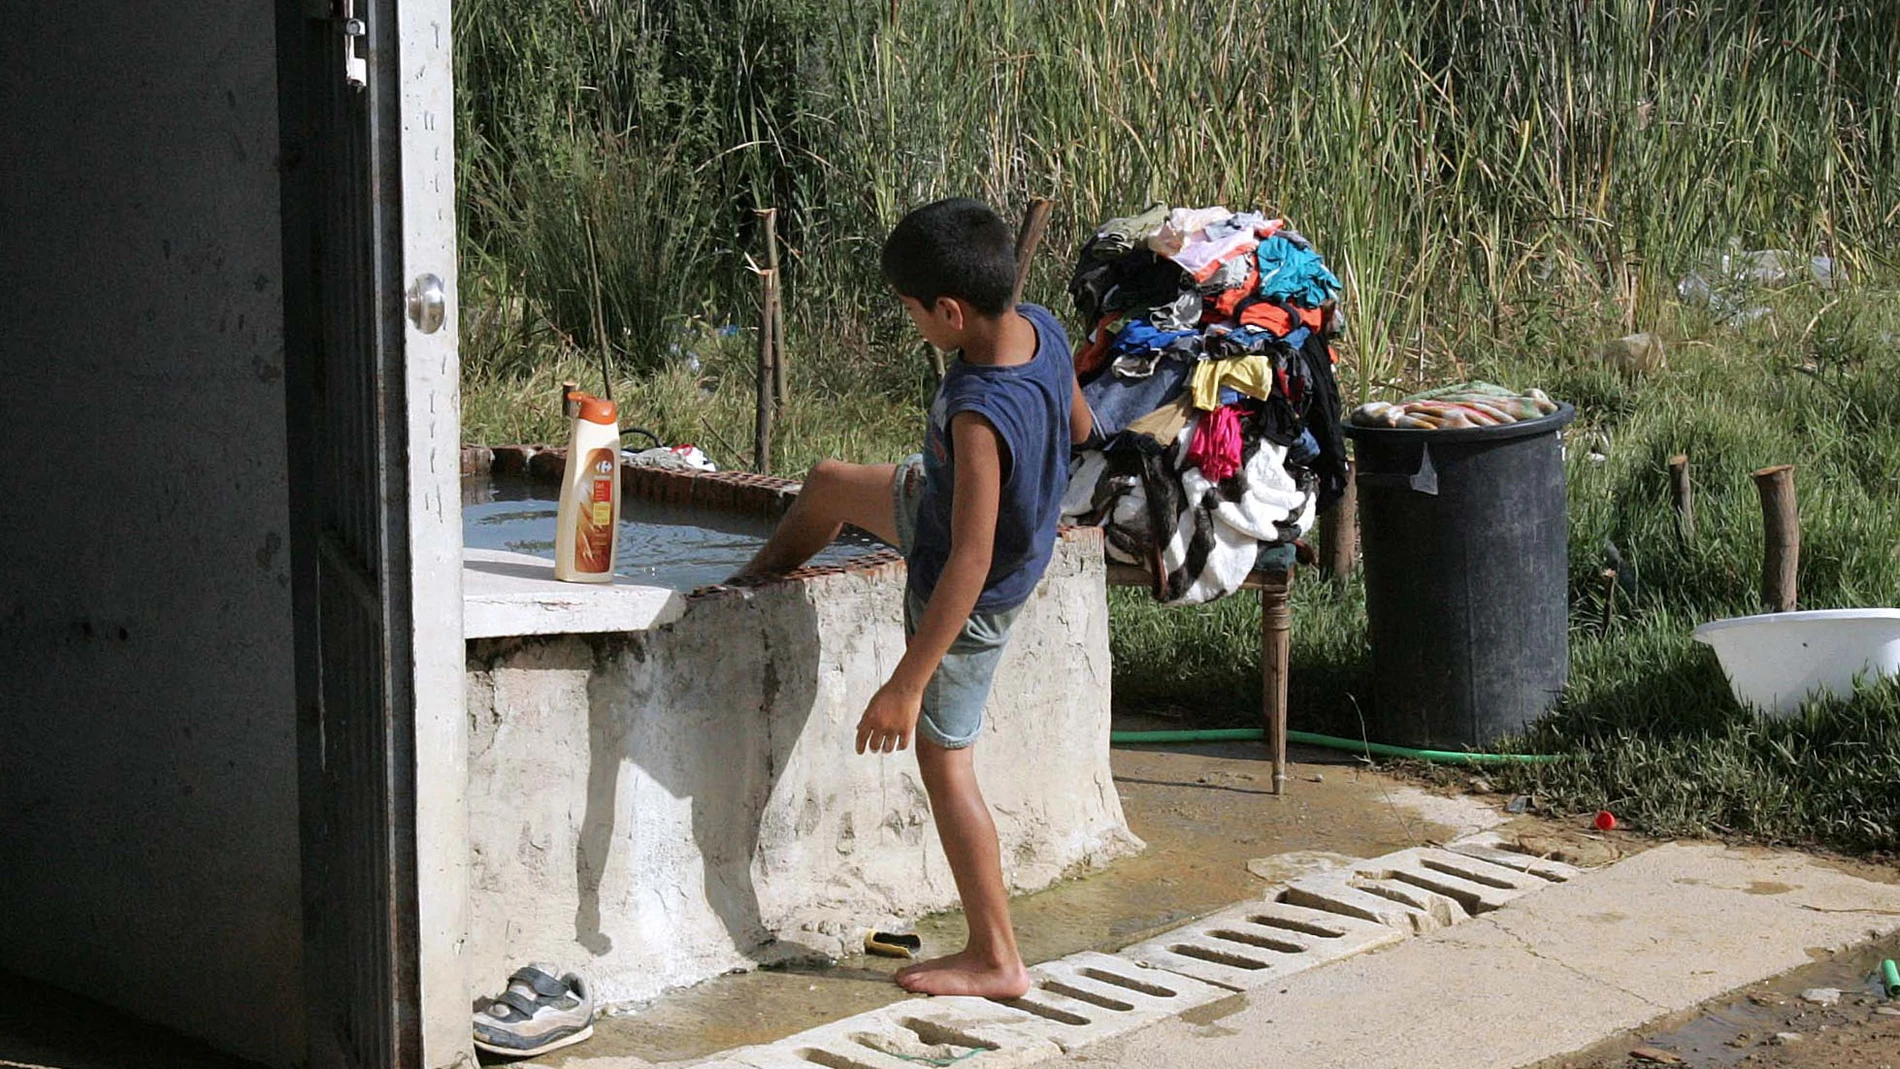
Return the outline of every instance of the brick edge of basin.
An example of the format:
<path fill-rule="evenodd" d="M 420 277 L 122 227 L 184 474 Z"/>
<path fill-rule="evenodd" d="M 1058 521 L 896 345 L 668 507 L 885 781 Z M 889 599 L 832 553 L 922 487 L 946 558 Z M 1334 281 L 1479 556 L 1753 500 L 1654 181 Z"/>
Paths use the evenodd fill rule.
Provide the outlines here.
<path fill-rule="evenodd" d="M 704 472 L 636 464 L 623 459 L 621 467 L 622 494 L 641 500 L 777 520 L 794 501 L 803 483 L 777 476 L 740 472 Z M 461 475 L 525 476 L 538 483 L 558 485 L 565 466 L 566 448 L 551 445 L 525 444 L 490 446 L 469 444 L 461 448 Z M 801 582 L 828 576 L 879 573 L 904 565 L 902 555 L 889 548 L 868 551 L 843 564 L 806 566 L 756 586 Z M 1099 528 L 1064 526 L 1060 530 L 1061 539 L 1101 542 Z M 707 586 L 685 593 L 688 600 L 737 595 L 731 587 Z"/>
<path fill-rule="evenodd" d="M 737 472 L 701 472 L 635 464 L 622 459 L 621 472 L 623 493 L 645 500 L 776 518 L 790 505 L 802 484 L 776 476 Z M 517 444 L 496 446 L 464 445 L 461 450 L 461 475 L 524 476 L 540 483 L 559 484 L 567 452 L 564 447 L 534 444 Z"/>

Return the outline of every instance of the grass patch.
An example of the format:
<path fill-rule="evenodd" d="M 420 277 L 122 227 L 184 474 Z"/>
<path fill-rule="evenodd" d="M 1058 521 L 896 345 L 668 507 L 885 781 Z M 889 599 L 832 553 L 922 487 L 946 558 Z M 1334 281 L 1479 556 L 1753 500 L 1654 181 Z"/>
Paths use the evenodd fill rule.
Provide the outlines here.
<path fill-rule="evenodd" d="M 1821 319 L 1838 323 L 1825 342 L 1806 329 L 1820 304 L 1792 299 L 1745 334 L 1722 330 L 1676 341 L 1669 370 L 1640 384 L 1607 377 L 1579 356 L 1549 360 L 1504 353 L 1472 370 L 1511 384 L 1541 383 L 1580 408 L 1567 450 L 1570 509 L 1571 673 L 1564 704 L 1507 745 L 1515 751 L 1565 754 L 1558 764 L 1491 769 L 1485 775 L 1502 788 L 1533 794 L 1556 813 L 1610 809 L 1635 826 L 1661 835 L 1710 834 L 1869 851 L 1900 850 L 1900 682 L 1869 688 L 1850 700 L 1818 703 L 1791 720 L 1767 721 L 1735 703 L 1712 652 L 1689 639 L 1700 621 L 1758 611 L 1761 513 L 1749 472 L 1778 461 L 1795 463 L 1802 524 L 1801 600 L 1809 608 L 1900 604 L 1900 331 L 1891 296 L 1865 293 L 1836 303 Z M 1161 609 L 1129 590 L 1113 596 L 1117 702 L 1207 726 L 1253 726 L 1258 718 L 1258 607 L 1246 596 L 1194 610 Z M 1369 695 L 1363 588 L 1356 582 L 1301 581 L 1294 596 L 1289 716 L 1295 728 L 1356 737 Z M 1696 538 L 1679 538 L 1669 500 L 1667 459 L 1678 451 L 1690 455 L 1696 486 Z M 1608 617 L 1600 575 L 1611 545 L 1634 580 Z"/>
<path fill-rule="evenodd" d="M 1785 720 L 1764 719 L 1733 704 L 1712 653 L 1686 645 L 1676 628 L 1652 627 L 1633 635 L 1612 654 L 1602 642 L 1581 651 L 1571 693 L 1562 708 L 1533 727 L 1517 744 L 1528 751 L 1570 754 L 1561 764 L 1493 769 L 1500 788 L 1531 793 L 1556 812 L 1587 812 L 1605 807 L 1636 827 L 1657 835 L 1709 835 L 1889 853 L 1900 847 L 1900 680 L 1863 689 L 1850 700 L 1811 703 L 1801 715 Z"/>

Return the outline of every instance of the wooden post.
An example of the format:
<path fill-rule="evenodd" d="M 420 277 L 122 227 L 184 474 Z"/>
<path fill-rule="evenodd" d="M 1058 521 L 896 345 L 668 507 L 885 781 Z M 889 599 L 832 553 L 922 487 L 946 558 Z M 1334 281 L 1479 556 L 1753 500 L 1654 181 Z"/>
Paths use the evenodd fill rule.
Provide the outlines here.
<path fill-rule="evenodd" d="M 590 219 L 585 230 L 589 257 L 589 275 L 591 287 L 591 309 L 595 338 L 599 352 L 603 382 L 602 398 L 613 400 L 611 357 L 611 344 L 605 322 L 599 260 L 592 223 Z"/>
<path fill-rule="evenodd" d="M 1349 577 L 1355 565 L 1357 532 L 1356 497 L 1356 461 L 1348 457 L 1345 489 L 1342 495 L 1330 510 L 1319 517 L 1321 550 L 1321 559 L 1335 582 L 1344 583 Z"/>
<path fill-rule="evenodd" d="M 773 392 L 776 404 L 782 406 L 789 401 L 789 393 L 787 384 L 788 362 L 785 355 L 782 300 L 775 302 L 772 321 L 774 346 L 773 357 Z M 762 217 L 765 234 L 766 267 L 778 278 L 780 269 L 776 228 L 776 208 L 758 209 L 758 214 Z"/>
<path fill-rule="evenodd" d="M 1671 478 L 1672 496 L 1679 538 L 1685 543 L 1694 540 L 1693 492 L 1686 454 L 1678 454 L 1669 458 L 1668 465 Z"/>
<path fill-rule="evenodd" d="M 762 474 L 770 471 L 770 445 L 773 413 L 776 405 L 773 393 L 774 351 L 773 325 L 777 299 L 777 273 L 769 268 L 760 272 L 761 286 L 761 301 L 757 377 L 757 406 L 755 428 L 754 470 Z"/>
<path fill-rule="evenodd" d="M 1263 729 L 1272 754 L 1273 795 L 1283 795 L 1287 778 L 1286 759 L 1288 664 L 1290 656 L 1290 615 L 1289 596 L 1293 573 L 1289 570 L 1281 581 L 1264 581 L 1260 588 Z"/>
<path fill-rule="evenodd" d="M 1608 636 L 1615 618 L 1618 581 L 1617 570 L 1605 568 L 1600 574 L 1605 590 L 1605 602 L 1601 630 L 1602 636 Z"/>
<path fill-rule="evenodd" d="M 1021 224 L 1015 248 L 1016 268 L 1015 282 L 1010 303 L 1011 309 L 1022 300 L 1031 261 L 1045 231 L 1052 207 L 1050 199 L 1038 197 L 1032 199 Z"/>
<path fill-rule="evenodd" d="M 560 399 L 563 418 L 570 421 L 579 415 L 579 402 L 570 399 L 569 395 L 579 390 L 579 383 L 575 381 L 563 381 L 560 385 Z"/>
<path fill-rule="evenodd" d="M 1751 473 L 1760 495 L 1764 525 L 1764 549 L 1761 588 L 1762 602 L 1770 612 L 1794 611 L 1798 601 L 1799 525 L 1793 465 L 1777 465 Z"/>

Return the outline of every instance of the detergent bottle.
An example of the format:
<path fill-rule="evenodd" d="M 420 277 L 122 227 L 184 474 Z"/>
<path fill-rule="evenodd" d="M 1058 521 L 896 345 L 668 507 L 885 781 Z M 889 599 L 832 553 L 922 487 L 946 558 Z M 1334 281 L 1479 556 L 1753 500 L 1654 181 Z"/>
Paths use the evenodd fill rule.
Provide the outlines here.
<path fill-rule="evenodd" d="M 558 511 L 555 574 L 558 580 L 577 582 L 613 582 L 621 492 L 619 473 L 619 435 L 615 402 L 572 391 L 565 396 L 570 405 L 578 405 L 572 422 Z"/>

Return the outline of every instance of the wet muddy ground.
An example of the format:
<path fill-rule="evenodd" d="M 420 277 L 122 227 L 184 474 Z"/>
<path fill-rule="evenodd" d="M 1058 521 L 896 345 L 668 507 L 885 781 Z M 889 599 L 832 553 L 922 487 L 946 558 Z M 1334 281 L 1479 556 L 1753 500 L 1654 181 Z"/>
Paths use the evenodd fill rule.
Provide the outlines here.
<path fill-rule="evenodd" d="M 1295 747 L 1286 795 L 1275 798 L 1267 752 L 1261 744 L 1238 743 L 1185 747 L 1117 749 L 1112 764 L 1129 826 L 1148 844 L 1143 854 L 1012 902 L 1025 960 L 1035 963 L 1090 949 L 1112 951 L 1264 892 L 1269 881 L 1249 869 L 1249 861 L 1304 852 L 1362 858 L 1469 833 L 1498 820 L 1495 808 L 1477 801 L 1426 793 L 1399 780 L 1364 770 L 1343 753 Z M 889 980 L 901 961 L 860 955 L 840 962 L 783 967 L 720 978 L 601 1021 L 584 1052 L 589 1057 L 632 1055 L 654 1062 L 682 1061 L 747 1044 L 763 1043 L 908 997 Z M 926 918 L 917 925 L 928 957 L 960 948 L 965 931 L 960 913 Z M 1296 873 L 1275 870 L 1304 861 L 1298 856 L 1252 867 L 1279 879 Z"/>
<path fill-rule="evenodd" d="M 1881 988 L 1876 971 L 1882 959 L 1900 957 L 1900 938 L 1891 938 L 1748 987 L 1640 1031 L 1619 1035 L 1575 1056 L 1549 1062 L 1537 1069 L 1652 1069 L 1663 1064 L 1702 1069 L 1900 1069 L 1900 999 L 1889 998 Z"/>

